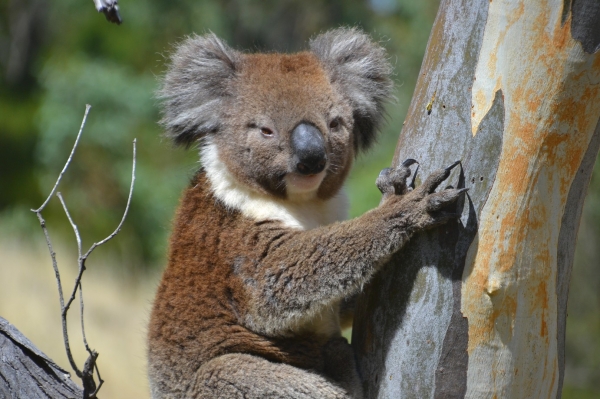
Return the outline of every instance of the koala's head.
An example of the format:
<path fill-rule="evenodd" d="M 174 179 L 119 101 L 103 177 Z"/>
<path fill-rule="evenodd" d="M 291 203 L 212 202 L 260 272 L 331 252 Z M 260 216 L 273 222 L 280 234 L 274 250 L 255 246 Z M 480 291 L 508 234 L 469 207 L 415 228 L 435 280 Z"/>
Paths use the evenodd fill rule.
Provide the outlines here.
<path fill-rule="evenodd" d="M 175 143 L 186 145 L 199 143 L 204 158 L 210 158 L 213 165 L 216 161 L 240 184 L 261 193 L 289 199 L 317 198 L 328 199 L 339 190 L 357 153 L 373 143 L 383 116 L 383 103 L 390 95 L 392 84 L 390 77 L 392 70 L 384 49 L 357 29 L 341 28 L 316 36 L 310 43 L 310 51 L 293 54 L 264 53 L 248 54 L 233 50 L 213 34 L 190 37 L 181 44 L 173 55 L 159 95 L 164 107 L 162 123 Z"/>

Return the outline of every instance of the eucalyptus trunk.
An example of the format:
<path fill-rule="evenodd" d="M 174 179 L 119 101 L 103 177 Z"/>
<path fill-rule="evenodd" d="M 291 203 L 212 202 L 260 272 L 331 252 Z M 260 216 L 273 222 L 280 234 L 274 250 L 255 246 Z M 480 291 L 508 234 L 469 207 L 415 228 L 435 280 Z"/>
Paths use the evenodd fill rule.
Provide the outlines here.
<path fill-rule="evenodd" d="M 364 292 L 356 314 L 352 342 L 356 351 L 367 398 L 560 398 L 564 373 L 564 347 L 568 288 L 583 201 L 600 144 L 600 2 L 593 0 L 560 1 L 524 0 L 443 0 L 433 27 L 417 85 L 393 161 L 393 166 L 410 157 L 420 161 L 417 183 L 435 169 L 462 160 L 462 168 L 449 177 L 449 185 L 469 188 L 459 222 L 415 236 L 403 251 L 396 255 Z"/>

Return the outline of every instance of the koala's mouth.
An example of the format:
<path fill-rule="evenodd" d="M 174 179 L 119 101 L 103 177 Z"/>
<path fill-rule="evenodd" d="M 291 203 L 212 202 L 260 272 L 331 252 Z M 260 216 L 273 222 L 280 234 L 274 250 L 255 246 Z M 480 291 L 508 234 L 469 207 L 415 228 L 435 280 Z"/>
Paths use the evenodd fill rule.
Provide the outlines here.
<path fill-rule="evenodd" d="M 324 178 L 326 174 L 325 170 L 316 174 L 305 175 L 297 173 L 288 173 L 284 178 L 286 185 L 288 195 L 299 194 L 305 194 L 312 193 L 317 191 Z"/>

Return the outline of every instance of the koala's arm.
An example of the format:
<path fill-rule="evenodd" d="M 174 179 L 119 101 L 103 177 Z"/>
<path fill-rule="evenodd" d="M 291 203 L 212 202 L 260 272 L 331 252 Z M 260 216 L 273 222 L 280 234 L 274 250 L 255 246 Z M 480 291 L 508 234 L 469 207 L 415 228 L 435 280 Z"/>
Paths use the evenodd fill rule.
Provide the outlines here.
<path fill-rule="evenodd" d="M 435 189 L 448 175 L 450 171 L 442 169 L 431 175 L 423 185 L 404 195 L 386 195 L 382 204 L 377 208 L 355 219 L 306 231 L 300 231 L 281 227 L 277 224 L 265 224 L 253 239 L 256 249 L 260 253 L 254 261 L 253 275 L 249 277 L 256 283 L 251 291 L 251 307 L 253 315 L 271 330 L 288 327 L 308 314 L 314 314 L 324 307 L 357 292 L 387 259 L 404 245 L 414 233 L 443 223 L 458 216 L 455 211 L 447 211 L 448 205 L 454 204 L 464 190 L 450 189 L 435 193 Z"/>

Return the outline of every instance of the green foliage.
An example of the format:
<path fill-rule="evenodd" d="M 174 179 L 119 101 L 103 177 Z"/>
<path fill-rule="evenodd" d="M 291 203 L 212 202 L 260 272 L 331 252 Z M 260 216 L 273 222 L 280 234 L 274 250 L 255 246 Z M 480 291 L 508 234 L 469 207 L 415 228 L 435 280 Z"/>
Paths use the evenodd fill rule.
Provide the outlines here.
<path fill-rule="evenodd" d="M 575 255 L 575 262 L 572 273 L 568 309 L 566 348 L 566 360 L 567 366 L 565 378 L 565 383 L 569 385 L 568 395 L 566 388 L 564 398 L 583 398 L 600 397 L 600 347 L 599 343 L 600 331 L 600 232 L 600 156 L 597 160 L 584 207 Z M 595 387 L 595 393 L 591 392 L 586 393 L 583 387 Z"/>
<path fill-rule="evenodd" d="M 435 0 L 419 2 L 386 0 L 349 2 L 340 0 L 280 1 L 205 0 L 155 1 L 130 0 L 120 5 L 125 24 L 117 27 L 95 13 L 91 4 L 75 0 L 49 2 L 41 17 L 46 23 L 37 28 L 31 27 L 32 53 L 26 64 L 28 73 L 0 83 L 0 163 L 3 173 L 0 194 L 0 217 L 17 231 L 28 234 L 32 226 L 24 221 L 27 210 L 40 204 L 50 190 L 69 153 L 80 125 L 86 104 L 93 105 L 78 149 L 60 188 L 87 246 L 109 234 L 119 222 L 128 194 L 131 165 L 131 141 L 137 137 L 138 149 L 137 180 L 130 213 L 121 235 L 104 249 L 124 257 L 129 268 L 163 263 L 171 218 L 181 190 L 197 168 L 196 152 L 175 149 L 163 138 L 156 122 L 159 118 L 153 93 L 157 85 L 157 78 L 164 70 L 165 56 L 184 35 L 213 31 L 235 47 L 252 51 L 260 50 L 295 51 L 302 49 L 313 34 L 340 25 L 360 26 L 384 42 L 396 66 L 397 102 L 388 106 L 389 124 L 375 150 L 359 159 L 348 185 L 352 202 L 351 215 L 356 216 L 377 205 L 380 196 L 373 182 L 382 168 L 389 166 L 405 112 L 408 106 L 437 5 Z M 72 233 L 58 202 L 54 201 L 46 213 L 49 226 L 70 240 Z M 17 7 L 12 4 L 4 22 L 9 28 L 22 12 L 32 11 L 35 2 L 25 0 Z M 10 30 L 0 26 L 0 36 L 11 41 Z M 4 52 L 5 62 L 16 54 Z"/>
<path fill-rule="evenodd" d="M 137 74 L 130 67 L 101 59 L 94 61 L 88 58 L 74 56 L 66 60 L 49 59 L 39 75 L 44 94 L 37 120 L 39 134 L 36 157 L 41 167 L 38 173 L 42 188 L 49 191 L 66 159 L 80 125 L 83 112 L 82 104 L 94 104 L 87 121 L 81 142 L 61 188 L 75 219 L 79 221 L 85 237 L 97 240 L 110 233 L 119 222 L 129 191 L 131 175 L 132 139 L 138 137 L 137 181 L 130 217 L 123 235 L 118 241 L 126 253 L 139 253 L 146 259 L 154 259 L 163 256 L 166 229 L 155 228 L 169 220 L 175 202 L 171 193 L 178 192 L 187 178 L 186 172 L 173 177 L 176 168 L 172 150 L 161 150 L 160 131 L 155 122 L 158 117 L 152 96 L 156 80 L 149 74 Z M 173 165 L 165 169 L 164 164 Z"/>
<path fill-rule="evenodd" d="M 600 390 L 587 389 L 574 387 L 569 385 L 565 385 L 562 392 L 562 399 L 597 399 L 600 395 Z"/>

